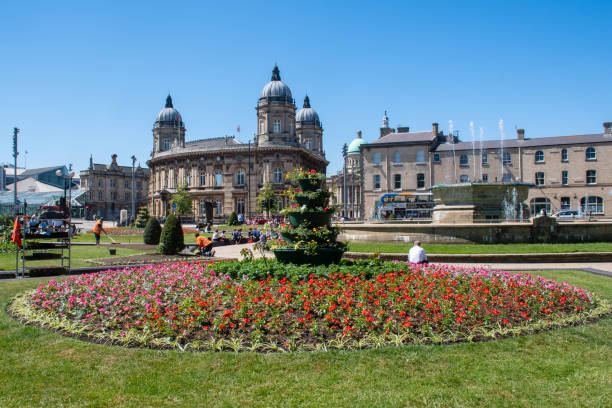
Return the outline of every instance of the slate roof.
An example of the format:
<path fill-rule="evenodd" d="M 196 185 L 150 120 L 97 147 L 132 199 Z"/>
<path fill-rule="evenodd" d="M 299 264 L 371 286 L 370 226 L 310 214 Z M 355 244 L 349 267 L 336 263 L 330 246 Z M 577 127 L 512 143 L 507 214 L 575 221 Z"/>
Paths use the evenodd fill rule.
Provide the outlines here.
<path fill-rule="evenodd" d="M 524 148 L 544 146 L 570 145 L 579 144 L 592 144 L 597 143 L 612 142 L 612 134 L 600 133 L 598 134 L 593 134 L 549 137 L 535 138 L 522 140 L 514 139 L 504 140 L 503 145 L 504 148 Z M 482 142 L 482 149 L 501 149 L 501 140 L 487 140 Z M 454 151 L 465 150 L 472 150 L 472 142 L 459 142 L 454 145 Z M 435 151 L 453 151 L 453 145 L 449 143 L 444 143 L 436 147 Z M 481 147 L 478 141 L 474 145 L 478 149 Z"/>
<path fill-rule="evenodd" d="M 239 142 L 236 138 L 232 136 L 233 137 L 222 137 L 203 139 L 193 141 L 185 143 L 185 149 L 188 150 L 225 149 L 228 149 L 244 147 L 245 143 Z"/>
<path fill-rule="evenodd" d="M 385 144 L 408 143 L 423 143 L 432 142 L 434 139 L 434 135 L 433 131 L 425 131 L 423 132 L 413 132 L 391 133 L 368 144 L 370 145 Z"/>
<path fill-rule="evenodd" d="M 33 176 L 50 171 L 56 170 L 58 169 L 62 169 L 66 166 L 60 165 L 56 166 L 48 167 L 43 168 L 29 169 L 28 169 L 24 171 L 20 174 L 18 174 L 18 176 L 29 177 Z"/>

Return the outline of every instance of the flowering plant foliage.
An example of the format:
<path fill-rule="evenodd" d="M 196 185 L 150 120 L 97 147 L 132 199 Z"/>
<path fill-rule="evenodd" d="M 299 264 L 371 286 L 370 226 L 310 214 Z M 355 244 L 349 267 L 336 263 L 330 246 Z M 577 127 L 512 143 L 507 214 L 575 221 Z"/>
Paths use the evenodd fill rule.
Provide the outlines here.
<path fill-rule="evenodd" d="M 333 265 L 328 268 L 292 265 L 284 266 L 269 261 L 270 269 L 264 271 L 261 263 L 254 262 L 181 263 L 133 268 L 51 280 L 33 291 L 13 300 L 9 308 L 12 314 L 31 322 L 49 325 L 77 335 L 131 345 L 201 349 L 247 349 L 264 351 L 327 348 L 360 348 L 411 342 L 434 343 L 478 340 L 520 334 L 579 322 L 610 313 L 612 305 L 581 288 L 525 274 L 491 271 L 482 268 L 464 269 L 442 265 L 420 266 L 400 262 L 372 264 Z M 260 277 L 256 280 L 246 277 L 256 274 Z"/>
<path fill-rule="evenodd" d="M 301 179 L 312 179 L 323 180 L 325 179 L 325 175 L 313 169 L 309 170 L 305 170 L 302 168 L 295 168 L 286 174 L 286 179 L 288 180 L 295 181 Z"/>

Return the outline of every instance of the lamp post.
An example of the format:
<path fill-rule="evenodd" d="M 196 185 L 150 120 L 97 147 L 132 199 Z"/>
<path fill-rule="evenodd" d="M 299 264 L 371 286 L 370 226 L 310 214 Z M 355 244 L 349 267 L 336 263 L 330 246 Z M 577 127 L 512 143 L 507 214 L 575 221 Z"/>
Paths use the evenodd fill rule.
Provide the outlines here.
<path fill-rule="evenodd" d="M 345 142 L 342 148 L 342 153 L 344 160 L 343 182 L 343 201 L 344 213 L 344 217 L 347 217 L 347 189 L 346 184 L 347 178 L 346 180 L 347 166 L 347 145 Z"/>
<path fill-rule="evenodd" d="M 18 146 L 18 134 L 20 129 L 15 126 L 13 136 L 13 146 L 14 168 L 14 181 L 13 179 L 14 185 L 14 214 L 16 217 L 18 213 L 17 196 L 17 168 Z"/>
<path fill-rule="evenodd" d="M 136 158 L 134 154 L 131 158 L 132 162 L 132 181 L 131 185 L 132 193 L 132 216 L 135 222 L 136 219 L 135 208 L 135 166 Z"/>

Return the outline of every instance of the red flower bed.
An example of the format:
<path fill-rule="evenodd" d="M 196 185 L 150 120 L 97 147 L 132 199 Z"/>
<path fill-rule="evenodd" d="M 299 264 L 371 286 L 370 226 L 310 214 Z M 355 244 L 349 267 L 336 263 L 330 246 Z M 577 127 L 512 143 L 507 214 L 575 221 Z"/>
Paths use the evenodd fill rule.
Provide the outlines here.
<path fill-rule="evenodd" d="M 30 321 L 41 323 L 51 320 L 75 322 L 78 326 L 87 327 L 92 338 L 103 337 L 119 343 L 200 349 L 219 349 L 228 348 L 261 350 L 288 349 L 311 349 L 319 347 L 344 347 L 359 348 L 411 342 L 443 342 L 466 341 L 520 334 L 545 328 L 576 323 L 610 312 L 610 303 L 596 299 L 587 290 L 529 275 L 492 272 L 481 269 L 460 269 L 443 266 L 421 267 L 400 263 L 384 267 L 385 271 L 368 280 L 364 276 L 339 273 L 292 282 L 286 278 L 257 281 L 231 278 L 214 272 L 215 264 L 181 263 L 136 268 L 72 277 L 60 281 L 52 280 L 12 304 L 13 314 L 24 316 L 27 308 Z"/>

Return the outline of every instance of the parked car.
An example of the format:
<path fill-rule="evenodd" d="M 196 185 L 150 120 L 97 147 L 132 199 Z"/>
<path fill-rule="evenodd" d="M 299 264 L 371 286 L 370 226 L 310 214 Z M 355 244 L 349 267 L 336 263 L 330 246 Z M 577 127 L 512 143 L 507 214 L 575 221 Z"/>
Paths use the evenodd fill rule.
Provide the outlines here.
<path fill-rule="evenodd" d="M 584 216 L 580 211 L 576 210 L 563 210 L 557 212 L 552 215 L 553 218 L 564 219 L 580 219 L 584 218 Z"/>

